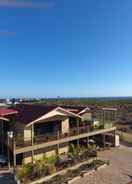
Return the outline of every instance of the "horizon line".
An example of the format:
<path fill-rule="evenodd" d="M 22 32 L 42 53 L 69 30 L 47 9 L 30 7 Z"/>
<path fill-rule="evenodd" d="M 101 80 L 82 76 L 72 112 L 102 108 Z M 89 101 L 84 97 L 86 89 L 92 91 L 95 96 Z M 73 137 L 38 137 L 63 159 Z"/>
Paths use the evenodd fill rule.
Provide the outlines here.
<path fill-rule="evenodd" d="M 71 96 L 67 97 L 62 96 L 61 98 L 61 96 L 55 97 L 40 97 L 42 96 L 38 97 L 34 97 L 24 96 L 15 97 L 11 96 L 13 97 L 0 97 L 0 99 L 10 99 L 15 98 L 16 99 L 23 98 L 27 99 L 25 98 L 30 99 L 72 99 L 87 98 L 87 99 L 90 98 L 88 99 L 92 98 L 90 99 L 95 98 L 93 99 L 98 98 L 132 98 L 132 96 L 91 96 L 93 97 L 88 96 L 84 97 L 82 96 L 78 97 L 80 96 L 69 97 Z"/>

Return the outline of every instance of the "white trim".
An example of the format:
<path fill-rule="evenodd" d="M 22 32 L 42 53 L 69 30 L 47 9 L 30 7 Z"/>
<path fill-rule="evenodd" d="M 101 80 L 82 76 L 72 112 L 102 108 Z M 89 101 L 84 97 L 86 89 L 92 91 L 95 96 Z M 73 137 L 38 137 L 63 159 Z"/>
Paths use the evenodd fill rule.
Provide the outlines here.
<path fill-rule="evenodd" d="M 9 119 L 2 117 L 0 117 L 0 120 L 3 120 L 9 122 Z"/>
<path fill-rule="evenodd" d="M 61 107 L 57 107 L 57 110 L 59 110 L 59 109 L 63 111 L 76 117 L 82 118 L 80 115 L 76 114 L 65 109 Z"/>
<path fill-rule="evenodd" d="M 26 127 L 28 127 L 37 122 L 41 121 L 50 117 L 52 117 L 52 113 L 56 112 L 56 116 L 57 115 L 63 116 L 68 114 L 75 117 L 82 118 L 80 115 L 74 113 L 60 107 L 58 107 L 54 109 L 47 113 L 43 115 L 31 122 L 26 125 Z M 64 114 L 60 112 L 59 111 L 59 110 L 64 112 L 65 113 L 67 114 Z"/>
<path fill-rule="evenodd" d="M 5 116 L 13 114 L 17 114 L 19 112 L 15 111 L 14 112 L 10 112 L 1 114 L 1 116 Z"/>
<path fill-rule="evenodd" d="M 88 110 L 89 110 L 91 109 L 87 107 L 85 108 L 81 111 L 77 114 L 80 114 L 86 112 Z"/>
<path fill-rule="evenodd" d="M 104 110 L 109 111 L 117 111 L 117 108 L 102 108 L 102 110 L 103 110 L 106 111 Z"/>

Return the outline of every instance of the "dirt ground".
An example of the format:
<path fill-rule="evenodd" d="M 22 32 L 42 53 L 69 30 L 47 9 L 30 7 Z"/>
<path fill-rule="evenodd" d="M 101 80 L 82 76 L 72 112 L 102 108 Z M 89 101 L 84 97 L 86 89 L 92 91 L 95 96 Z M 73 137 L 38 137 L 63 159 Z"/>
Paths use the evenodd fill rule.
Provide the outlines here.
<path fill-rule="evenodd" d="M 102 159 L 106 160 L 110 160 L 110 166 L 98 171 L 93 175 L 91 176 L 87 176 L 83 178 L 79 181 L 76 181 L 76 184 L 127 184 L 131 182 L 132 180 L 132 146 L 128 145 L 123 145 L 118 148 L 115 148 L 110 150 L 104 151 L 99 153 L 99 157 Z"/>

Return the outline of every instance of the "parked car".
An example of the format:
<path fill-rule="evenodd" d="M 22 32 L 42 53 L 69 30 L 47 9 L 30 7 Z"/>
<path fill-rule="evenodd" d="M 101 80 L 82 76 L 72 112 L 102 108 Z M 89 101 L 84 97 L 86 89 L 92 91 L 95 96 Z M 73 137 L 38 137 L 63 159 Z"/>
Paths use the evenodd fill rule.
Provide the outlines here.
<path fill-rule="evenodd" d="M 4 155 L 0 155 L 0 166 L 3 166 L 7 165 L 7 159 Z"/>

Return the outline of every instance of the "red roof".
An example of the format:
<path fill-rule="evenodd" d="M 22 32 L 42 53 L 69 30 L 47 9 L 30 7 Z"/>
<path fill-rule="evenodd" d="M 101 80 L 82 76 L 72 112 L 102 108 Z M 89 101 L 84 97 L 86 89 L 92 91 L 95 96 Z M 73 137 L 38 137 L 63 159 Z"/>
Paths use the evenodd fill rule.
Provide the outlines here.
<path fill-rule="evenodd" d="M 56 105 L 43 105 L 33 104 L 35 105 L 31 104 L 19 104 L 14 108 L 17 112 L 18 110 L 18 113 L 16 117 L 16 119 L 19 123 L 20 122 L 24 124 L 27 124 L 33 121 L 41 116 L 46 114 L 51 111 L 57 107 Z"/>
<path fill-rule="evenodd" d="M 16 114 L 18 112 L 16 110 L 5 108 L 0 108 L 0 116 L 5 116 L 13 114 Z"/>

